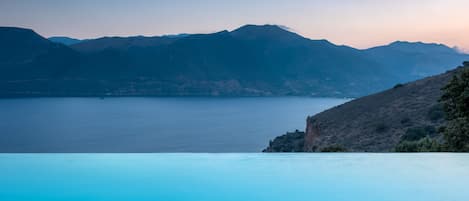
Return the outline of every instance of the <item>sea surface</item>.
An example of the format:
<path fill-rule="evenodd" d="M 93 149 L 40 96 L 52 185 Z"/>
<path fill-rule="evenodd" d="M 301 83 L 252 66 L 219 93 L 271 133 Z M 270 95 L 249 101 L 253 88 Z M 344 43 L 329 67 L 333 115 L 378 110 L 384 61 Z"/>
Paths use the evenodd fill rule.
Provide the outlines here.
<path fill-rule="evenodd" d="M 270 139 L 296 129 L 305 130 L 306 117 L 345 102 L 350 99 L 313 98 L 301 97 L 273 97 L 271 98 L 107 98 L 103 99 L 95 98 L 44 98 L 0 99 L 0 152 L 259 152 L 268 145 Z"/>
<path fill-rule="evenodd" d="M 320 201 L 469 201 L 469 192 L 466 185 L 469 180 L 469 154 L 434 153 L 410 154 L 329 154 L 325 153 L 313 154 L 269 154 L 229 153 L 225 154 L 207 153 L 181 153 L 169 154 L 0 154 L 0 200 L 5 201 L 179 201 L 303 201 L 311 200 Z"/>

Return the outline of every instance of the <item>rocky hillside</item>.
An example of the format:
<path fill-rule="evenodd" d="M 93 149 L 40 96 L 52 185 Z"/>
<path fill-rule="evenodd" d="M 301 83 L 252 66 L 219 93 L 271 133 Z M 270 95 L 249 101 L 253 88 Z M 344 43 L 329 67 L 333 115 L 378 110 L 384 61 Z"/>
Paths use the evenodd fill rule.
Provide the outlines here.
<path fill-rule="evenodd" d="M 441 88 L 447 84 L 452 76 L 462 68 L 469 68 L 468 65 L 445 73 L 405 84 L 400 84 L 386 91 L 357 99 L 307 118 L 306 132 L 294 132 L 281 136 L 270 142 L 269 146 L 264 152 L 292 152 L 296 151 L 309 152 L 316 152 L 332 150 L 358 152 L 385 152 L 392 151 L 400 141 L 414 138 L 419 139 L 424 136 L 438 140 L 442 136 L 437 130 L 445 123 L 444 114 L 438 101 L 442 94 Z"/>

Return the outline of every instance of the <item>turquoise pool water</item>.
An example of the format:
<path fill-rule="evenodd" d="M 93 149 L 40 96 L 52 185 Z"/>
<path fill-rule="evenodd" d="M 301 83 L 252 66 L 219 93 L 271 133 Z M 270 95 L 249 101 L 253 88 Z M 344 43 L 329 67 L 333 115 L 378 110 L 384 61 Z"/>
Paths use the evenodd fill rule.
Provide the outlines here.
<path fill-rule="evenodd" d="M 268 201 L 303 201 L 308 200 L 327 201 L 469 201 L 469 192 L 466 185 L 469 180 L 469 154 L 282 154 L 232 154 L 0 154 L 0 200 L 5 201 L 150 201 L 216 201 Z"/>

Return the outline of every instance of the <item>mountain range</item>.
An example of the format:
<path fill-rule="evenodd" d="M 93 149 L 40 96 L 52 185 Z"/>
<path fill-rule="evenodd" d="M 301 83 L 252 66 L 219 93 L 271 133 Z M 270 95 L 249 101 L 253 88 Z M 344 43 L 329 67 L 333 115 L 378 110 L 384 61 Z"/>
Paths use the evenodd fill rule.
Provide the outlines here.
<path fill-rule="evenodd" d="M 362 50 L 346 46 L 336 45 L 326 40 L 313 40 L 306 38 L 275 25 L 246 25 L 232 31 L 223 31 L 207 34 L 185 34 L 147 37 L 143 36 L 125 37 L 105 37 L 94 39 L 80 40 L 64 37 L 54 37 L 47 39 L 28 29 L 12 27 L 0 27 L 0 96 L 8 97 L 13 96 L 280 96 L 287 95 L 343 97 L 358 97 L 392 87 L 396 84 L 443 72 L 465 60 L 469 60 L 469 56 L 449 47 L 439 44 L 396 42 L 389 45 Z"/>

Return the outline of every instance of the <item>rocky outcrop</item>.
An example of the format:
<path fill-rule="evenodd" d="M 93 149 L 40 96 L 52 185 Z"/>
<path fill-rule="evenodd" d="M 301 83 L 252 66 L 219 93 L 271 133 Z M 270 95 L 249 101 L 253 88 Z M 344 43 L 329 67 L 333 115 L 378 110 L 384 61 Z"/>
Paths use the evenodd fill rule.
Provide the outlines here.
<path fill-rule="evenodd" d="M 402 141 L 404 135 L 412 135 L 412 132 L 418 132 L 422 131 L 426 135 L 434 139 L 438 139 L 442 136 L 438 132 L 439 128 L 444 125 L 445 121 L 441 105 L 438 101 L 442 94 L 441 88 L 447 84 L 454 74 L 458 72 L 462 67 L 455 70 L 447 72 L 443 74 L 404 84 L 400 84 L 389 90 L 354 100 L 325 111 L 314 116 L 307 118 L 306 131 L 303 139 L 304 145 L 301 151 L 306 152 L 318 152 L 322 150 L 328 150 L 330 146 L 341 147 L 345 150 L 353 152 L 386 152 L 391 151 Z M 278 145 L 276 138 L 273 143 Z M 283 147 L 290 147 L 290 145 L 286 145 Z"/>
<path fill-rule="evenodd" d="M 277 137 L 274 141 L 270 141 L 269 144 L 268 148 L 267 148 L 262 152 L 302 152 L 304 148 L 304 139 L 305 133 L 297 130 L 294 132 L 288 133 L 284 135 Z"/>

